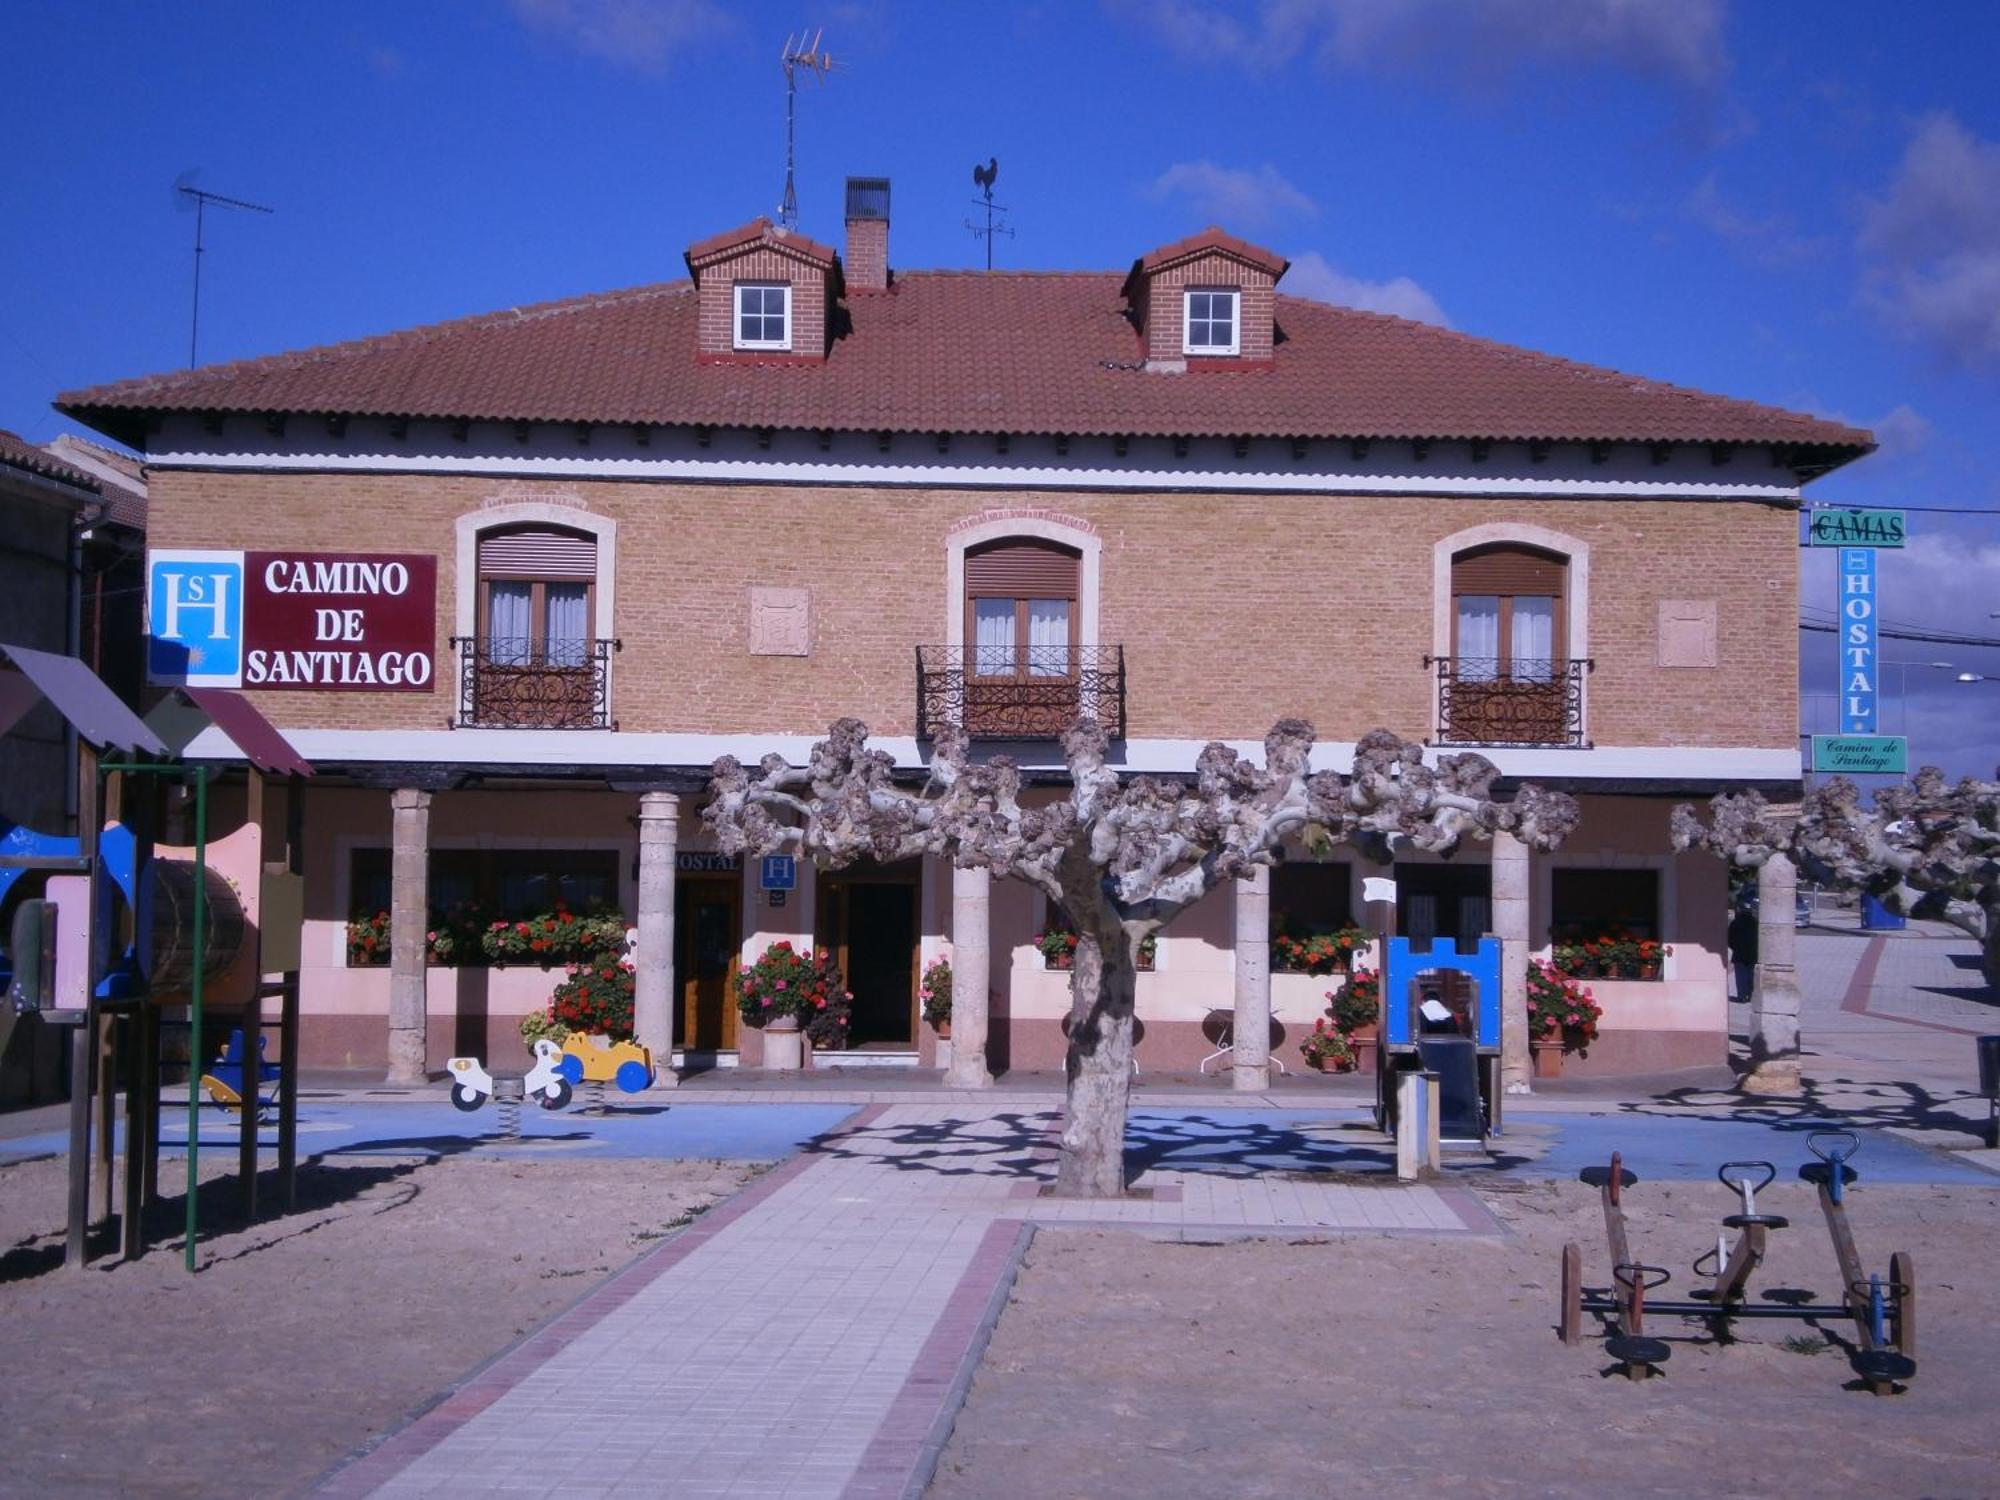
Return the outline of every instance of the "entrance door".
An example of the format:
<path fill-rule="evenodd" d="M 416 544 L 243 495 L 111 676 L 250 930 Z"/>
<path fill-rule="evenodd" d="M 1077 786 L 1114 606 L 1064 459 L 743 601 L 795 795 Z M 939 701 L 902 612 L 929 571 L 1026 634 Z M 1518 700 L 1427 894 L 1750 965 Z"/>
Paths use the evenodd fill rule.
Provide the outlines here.
<path fill-rule="evenodd" d="M 853 998 L 848 1046 L 914 1048 L 919 908 L 916 866 L 912 863 L 906 871 L 903 865 L 830 879 L 822 886 L 821 945 L 832 948 Z"/>
<path fill-rule="evenodd" d="M 734 1002 L 735 979 L 740 957 L 740 928 L 741 881 L 737 878 L 705 879 L 682 876 L 677 883 L 675 976 L 680 989 L 680 1044 L 689 1051 L 731 1050 L 737 1046 L 738 1017 Z"/>

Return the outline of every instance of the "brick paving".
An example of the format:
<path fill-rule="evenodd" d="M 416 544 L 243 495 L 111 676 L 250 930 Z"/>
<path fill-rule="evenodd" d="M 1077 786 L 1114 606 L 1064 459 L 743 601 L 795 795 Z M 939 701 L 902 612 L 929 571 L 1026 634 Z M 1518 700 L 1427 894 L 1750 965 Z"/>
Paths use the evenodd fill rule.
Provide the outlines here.
<path fill-rule="evenodd" d="M 1173 1238 L 1339 1231 L 1457 1236 L 1498 1233 L 1498 1223 L 1468 1191 L 1424 1185 L 1365 1186 L 1252 1171 L 1148 1171 L 1129 1200 L 1078 1203 L 1040 1195 L 1053 1176 L 1052 1111 L 961 1099 L 954 1104 L 877 1105 L 702 1218 L 466 1381 L 413 1423 L 327 1479 L 322 1496 L 516 1495 L 897 1499 L 923 1490 L 1030 1232 L 1041 1226 L 1118 1226 Z"/>

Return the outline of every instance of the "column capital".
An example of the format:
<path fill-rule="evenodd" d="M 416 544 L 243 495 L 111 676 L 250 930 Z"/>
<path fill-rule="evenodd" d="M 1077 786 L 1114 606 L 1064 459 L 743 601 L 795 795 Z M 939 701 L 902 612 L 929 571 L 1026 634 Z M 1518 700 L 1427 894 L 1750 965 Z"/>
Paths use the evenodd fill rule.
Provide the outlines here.
<path fill-rule="evenodd" d="M 427 790 L 412 788 L 397 788 L 392 791 L 391 798 L 392 809 L 397 812 L 420 812 L 428 810 L 434 794 Z"/>
<path fill-rule="evenodd" d="M 639 816 L 642 821 L 665 820 L 677 820 L 679 813 L 680 798 L 678 793 L 670 791 L 651 791 L 641 794 L 639 801 Z"/>

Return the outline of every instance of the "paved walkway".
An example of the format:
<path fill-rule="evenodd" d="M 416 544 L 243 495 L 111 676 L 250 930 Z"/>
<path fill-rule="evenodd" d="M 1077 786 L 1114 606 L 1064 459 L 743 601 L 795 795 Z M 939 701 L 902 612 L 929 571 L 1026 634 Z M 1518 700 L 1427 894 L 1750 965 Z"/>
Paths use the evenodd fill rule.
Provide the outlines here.
<path fill-rule="evenodd" d="M 1469 1191 L 1450 1187 L 1311 1183 L 1283 1173 L 1145 1172 L 1133 1198 L 1115 1203 L 1059 1201 L 1041 1195 L 1053 1175 L 1055 1112 L 1015 1110 L 979 1104 L 870 1106 L 813 1149 L 774 1170 L 468 1380 L 417 1421 L 325 1482 L 324 1496 L 523 1495 L 841 1497 L 845 1500 L 896 1500 L 924 1489 L 1032 1224 L 1110 1224 L 1173 1237 L 1338 1231 L 1435 1235 L 1495 1234 L 1499 1225 Z"/>

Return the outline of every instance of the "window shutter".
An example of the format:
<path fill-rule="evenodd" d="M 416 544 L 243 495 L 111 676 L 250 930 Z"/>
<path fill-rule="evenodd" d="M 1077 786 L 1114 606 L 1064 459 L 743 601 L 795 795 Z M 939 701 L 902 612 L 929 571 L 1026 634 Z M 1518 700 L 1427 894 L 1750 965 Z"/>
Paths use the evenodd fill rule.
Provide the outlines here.
<path fill-rule="evenodd" d="M 551 528 L 522 528 L 481 533 L 478 543 L 478 570 L 481 577 L 529 577 L 538 579 L 594 581 L 596 572 L 596 540 L 592 535 Z"/>
<path fill-rule="evenodd" d="M 1020 541 L 1006 541 L 967 554 L 965 565 L 965 588 L 969 597 L 1051 598 L 1076 599 L 1079 593 L 1080 561 L 1076 552 L 1050 544 Z"/>
<path fill-rule="evenodd" d="M 1560 556 L 1518 546 L 1504 545 L 1476 549 L 1454 557 L 1451 588 L 1454 595 L 1520 595 L 1561 597 L 1564 592 L 1565 561 Z"/>

